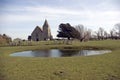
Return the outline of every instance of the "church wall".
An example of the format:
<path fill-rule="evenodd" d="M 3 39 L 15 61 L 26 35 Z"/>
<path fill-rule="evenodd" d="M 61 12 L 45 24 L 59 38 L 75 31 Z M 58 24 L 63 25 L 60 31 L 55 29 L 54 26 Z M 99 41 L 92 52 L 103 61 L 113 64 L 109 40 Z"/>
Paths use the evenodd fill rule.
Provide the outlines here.
<path fill-rule="evenodd" d="M 43 40 L 43 33 L 39 30 L 38 29 L 36 30 L 32 33 L 31 37 L 33 41 L 38 41 Z"/>

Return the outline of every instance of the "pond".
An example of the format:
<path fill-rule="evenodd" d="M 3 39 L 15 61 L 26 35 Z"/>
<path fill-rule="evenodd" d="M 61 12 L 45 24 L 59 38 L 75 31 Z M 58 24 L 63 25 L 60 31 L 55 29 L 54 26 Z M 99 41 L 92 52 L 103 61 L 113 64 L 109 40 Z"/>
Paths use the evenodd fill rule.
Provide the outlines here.
<path fill-rule="evenodd" d="M 80 56 L 84 56 L 97 55 L 112 52 L 109 50 L 62 50 L 56 49 L 53 49 L 49 50 L 43 50 L 29 51 L 18 52 L 10 54 L 10 56 L 14 56 L 29 57 L 65 57 Z"/>

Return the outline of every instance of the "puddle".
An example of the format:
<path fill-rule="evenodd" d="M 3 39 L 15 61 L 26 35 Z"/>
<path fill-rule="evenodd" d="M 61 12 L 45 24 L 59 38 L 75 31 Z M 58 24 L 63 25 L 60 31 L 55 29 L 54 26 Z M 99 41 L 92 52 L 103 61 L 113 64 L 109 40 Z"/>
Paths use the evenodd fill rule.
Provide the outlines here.
<path fill-rule="evenodd" d="M 15 56 L 30 57 L 65 57 L 80 56 L 87 56 L 94 55 L 98 55 L 111 52 L 110 50 L 62 50 L 56 49 L 52 49 L 50 50 L 43 50 L 29 51 L 18 52 L 10 54 L 10 56 Z"/>

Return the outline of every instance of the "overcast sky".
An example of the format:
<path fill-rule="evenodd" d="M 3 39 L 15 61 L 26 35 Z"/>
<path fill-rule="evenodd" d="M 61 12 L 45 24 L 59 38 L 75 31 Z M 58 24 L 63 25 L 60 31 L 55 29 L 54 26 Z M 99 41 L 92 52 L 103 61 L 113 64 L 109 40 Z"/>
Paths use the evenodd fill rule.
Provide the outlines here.
<path fill-rule="evenodd" d="M 8 35 L 13 38 L 17 38 L 27 39 L 28 35 L 30 35 L 34 29 L 37 25 L 41 27 L 42 27 L 45 19 L 47 19 L 50 26 L 53 37 L 56 37 L 57 32 L 59 24 L 62 23 L 69 23 L 74 26 L 79 24 L 83 24 L 84 26 L 93 30 L 94 31 L 98 29 L 99 27 L 103 27 L 104 29 L 108 31 L 113 28 L 113 27 L 116 23 L 120 23 L 120 0 L 0 0 L 0 34 L 2 34 L 4 33 Z"/>

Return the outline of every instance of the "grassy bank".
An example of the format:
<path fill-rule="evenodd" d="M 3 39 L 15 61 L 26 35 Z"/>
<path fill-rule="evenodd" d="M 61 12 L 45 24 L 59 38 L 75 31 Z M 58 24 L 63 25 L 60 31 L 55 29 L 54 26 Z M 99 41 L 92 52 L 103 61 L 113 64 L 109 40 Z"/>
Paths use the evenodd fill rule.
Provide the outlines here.
<path fill-rule="evenodd" d="M 73 45 L 54 44 L 51 42 L 39 45 L 33 46 L 28 46 L 4 47 L 0 47 L 0 80 L 120 80 L 120 40 L 107 40 L 103 41 L 93 41 L 82 43 L 74 41 L 72 44 Z M 9 54 L 15 52 L 27 50 L 49 49 L 54 49 L 52 48 L 65 49 L 111 49 L 112 51 L 111 53 L 107 54 L 91 56 L 70 57 L 54 58 L 43 58 L 23 57 L 10 57 Z"/>

